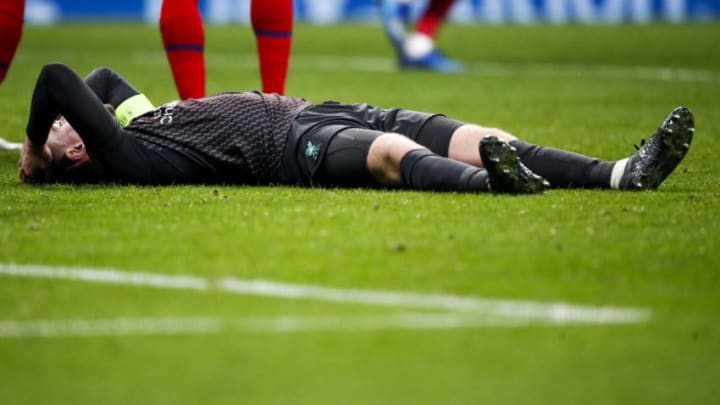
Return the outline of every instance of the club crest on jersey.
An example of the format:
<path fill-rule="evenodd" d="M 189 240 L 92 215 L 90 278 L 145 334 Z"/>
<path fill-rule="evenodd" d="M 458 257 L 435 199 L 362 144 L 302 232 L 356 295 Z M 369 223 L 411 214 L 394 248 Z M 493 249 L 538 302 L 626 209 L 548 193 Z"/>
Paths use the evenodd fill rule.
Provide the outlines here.
<path fill-rule="evenodd" d="M 308 157 L 314 160 L 318 160 L 319 150 L 319 145 L 314 145 L 312 142 L 308 141 L 305 152 L 306 157 Z"/>
<path fill-rule="evenodd" d="M 178 103 L 178 101 L 168 103 L 155 110 L 153 119 L 159 119 L 160 124 L 167 125 L 172 123 L 174 110 Z"/>

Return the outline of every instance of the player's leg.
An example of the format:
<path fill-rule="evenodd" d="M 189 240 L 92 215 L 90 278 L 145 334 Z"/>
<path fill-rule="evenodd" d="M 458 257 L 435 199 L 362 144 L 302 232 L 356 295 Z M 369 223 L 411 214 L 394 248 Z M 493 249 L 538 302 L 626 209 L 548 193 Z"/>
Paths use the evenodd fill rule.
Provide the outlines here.
<path fill-rule="evenodd" d="M 450 73 L 459 72 L 463 70 L 462 64 L 448 58 L 442 53 L 435 49 L 435 41 L 440 28 L 446 19 L 454 0 L 431 0 L 427 8 L 416 24 L 415 29 L 405 40 L 402 46 L 401 66 L 408 68 L 423 68 Z"/>
<path fill-rule="evenodd" d="M 554 188 L 609 188 L 635 190 L 657 188 L 682 160 L 689 148 L 694 132 L 694 121 L 691 112 L 683 107 L 673 110 L 650 139 L 634 154 L 629 158 L 616 161 L 603 160 L 568 151 L 526 143 L 500 129 L 467 124 L 458 126 L 449 138 L 446 131 L 437 131 L 438 124 L 428 125 L 417 135 L 416 140 L 439 154 L 479 167 L 483 167 L 483 161 L 479 153 L 474 152 L 483 139 L 492 136 L 510 144 L 515 148 L 522 163 L 535 173 L 547 179 Z M 438 117 L 433 120 L 450 120 L 443 117 Z"/>
<path fill-rule="evenodd" d="M 399 57 L 402 55 L 402 47 L 406 37 L 406 26 L 410 18 L 410 4 L 412 0 L 382 0 L 380 3 L 380 12 L 381 22 L 386 35 L 397 52 Z"/>
<path fill-rule="evenodd" d="M 520 141 L 513 135 L 500 129 L 464 123 L 444 116 L 434 116 L 429 119 L 418 129 L 414 128 L 413 117 L 420 113 L 402 110 L 396 114 L 393 126 L 401 133 L 406 134 L 418 143 L 443 156 L 479 167 L 484 167 L 483 160 L 479 152 L 479 146 L 483 139 L 493 137 L 514 147 L 523 164 L 533 172 L 547 179 L 553 187 L 574 187 L 585 188 L 610 186 L 610 176 L 615 162 L 603 161 L 567 151 L 533 145 Z"/>
<path fill-rule="evenodd" d="M 198 0 L 163 0 L 160 17 L 160 29 L 163 42 L 166 53 L 180 98 L 184 99 L 191 98 L 201 98 L 205 96 L 206 87 L 206 71 L 204 55 L 205 34 L 202 19 L 198 5 Z"/>
<path fill-rule="evenodd" d="M 519 140 L 513 135 L 500 129 L 468 124 L 458 128 L 452 136 L 448 148 L 448 156 L 474 165 L 482 166 L 482 160 L 479 154 L 473 153 L 473 147 L 489 136 L 494 136 L 514 147 L 523 164 L 531 170 L 549 181 L 553 188 L 563 188 L 573 187 L 582 188 L 606 188 L 610 186 L 610 175 L 615 162 L 605 161 L 575 153 L 558 149 L 534 145 Z"/>
<path fill-rule="evenodd" d="M 694 134 L 694 116 L 686 107 L 678 107 L 671 112 L 648 140 L 642 140 L 641 145 L 635 153 L 628 158 L 618 161 L 613 168 L 610 181 L 612 188 L 631 190 L 640 190 L 655 189 L 667 178 L 683 159 L 689 150 Z"/>
<path fill-rule="evenodd" d="M 464 163 L 441 157 L 406 137 L 397 134 L 387 133 L 376 138 L 371 144 L 367 154 L 366 163 L 368 170 L 374 179 L 385 186 L 401 186 L 418 190 L 447 191 L 489 191 L 489 180 L 487 171 Z"/>
<path fill-rule="evenodd" d="M 259 66 L 261 76 L 263 92 L 284 94 L 291 48 L 293 25 L 293 0 L 252 0 L 251 5 L 251 22 L 255 34 L 258 54 Z"/>
<path fill-rule="evenodd" d="M 415 30 L 416 33 L 423 34 L 430 38 L 434 39 L 436 36 L 441 26 L 444 22 L 451 7 L 455 0 L 431 0 L 426 10 L 418 21 Z"/>
<path fill-rule="evenodd" d="M 544 190 L 543 180 L 528 171 L 523 171 L 513 149 L 493 138 L 496 143 L 486 142 L 479 146 L 485 158 L 490 162 L 488 170 L 483 169 L 437 155 L 403 135 L 356 128 L 347 128 L 338 133 L 331 139 L 315 177 L 318 184 L 332 186 L 357 187 L 376 185 L 392 187 L 402 187 L 418 190 L 470 192 L 482 192 L 491 191 L 510 193 L 538 193 Z"/>
<path fill-rule="evenodd" d="M 488 175 L 486 170 L 438 156 L 410 139 L 401 135 L 357 128 L 346 128 L 335 135 L 329 143 L 324 158 L 315 176 L 314 183 L 327 186 L 354 187 L 402 187 L 419 190 L 446 191 L 489 191 Z"/>
<path fill-rule="evenodd" d="M 0 2 L 0 84 L 4 81 L 8 70 L 11 64 L 22 35 L 25 4 L 25 0 L 8 0 Z"/>

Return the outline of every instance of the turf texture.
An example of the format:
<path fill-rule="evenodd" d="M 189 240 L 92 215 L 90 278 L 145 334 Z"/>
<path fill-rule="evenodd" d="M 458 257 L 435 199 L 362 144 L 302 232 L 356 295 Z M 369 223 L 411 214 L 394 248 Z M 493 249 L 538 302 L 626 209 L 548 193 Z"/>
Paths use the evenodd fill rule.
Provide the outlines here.
<path fill-rule="evenodd" d="M 458 119 L 503 128 L 529 141 L 612 160 L 628 156 L 642 137 L 648 137 L 672 108 L 683 104 L 695 112 L 697 135 L 685 161 L 656 192 L 629 193 L 593 190 L 552 190 L 541 196 L 496 196 L 387 191 L 303 189 L 284 187 L 177 186 L 173 187 L 24 185 L 17 180 L 17 152 L 0 152 L 0 264 L 119 270 L 215 280 L 230 277 L 344 289 L 445 295 L 529 302 L 646 309 L 652 316 L 644 321 L 622 324 L 523 323 L 440 328 L 352 327 L 353 319 L 371 319 L 408 311 L 403 307 L 160 288 L 0 274 L 0 403 L 5 404 L 196 404 L 477 404 L 707 404 L 720 402 L 720 253 L 720 172 L 718 135 L 720 131 L 720 25 L 575 26 L 448 26 L 441 35 L 439 47 L 467 64 L 468 72 L 456 75 L 397 71 L 391 49 L 378 25 L 296 27 L 287 93 L 316 101 L 331 99 L 445 113 Z M 35 78 L 44 62 L 63 61 L 84 74 L 97 66 L 114 67 L 158 104 L 176 97 L 156 26 L 101 24 L 27 27 L 14 64 L 0 90 L 0 137 L 21 142 Z M 347 318 L 350 327 L 283 331 L 231 328 L 205 333 L 107 333 L 61 336 L 11 335 L 12 327 L 39 321 L 146 319 L 209 317 L 229 323 L 239 319 L 278 319 L 282 316 Z M 253 36 L 248 26 L 207 27 L 208 92 L 258 88 Z"/>

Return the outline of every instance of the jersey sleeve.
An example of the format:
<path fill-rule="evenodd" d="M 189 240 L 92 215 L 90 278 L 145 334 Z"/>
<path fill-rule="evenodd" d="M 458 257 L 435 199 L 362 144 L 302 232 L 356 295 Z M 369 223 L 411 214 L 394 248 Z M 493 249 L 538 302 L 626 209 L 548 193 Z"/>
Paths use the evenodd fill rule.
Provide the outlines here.
<path fill-rule="evenodd" d="M 106 67 L 102 67 L 96 69 L 87 76 L 84 81 L 103 103 L 112 105 L 116 109 L 123 101 L 140 93 L 137 89 L 118 73 Z"/>
<path fill-rule="evenodd" d="M 29 120 L 26 130 L 27 137 L 33 144 L 40 145 L 45 144 L 50 129 L 55 119 L 60 115 L 64 116 L 83 140 L 89 152 L 98 151 L 109 148 L 120 136 L 120 127 L 113 115 L 106 109 L 103 102 L 87 84 L 74 72 L 63 64 L 56 63 L 44 66 L 38 78 L 32 97 Z"/>
<path fill-rule="evenodd" d="M 154 106 L 146 96 L 140 92 L 118 73 L 108 68 L 102 67 L 95 70 L 85 78 L 85 82 L 93 91 L 103 103 L 112 105 L 114 109 L 116 119 L 122 127 L 127 126 L 134 118 L 154 110 Z"/>

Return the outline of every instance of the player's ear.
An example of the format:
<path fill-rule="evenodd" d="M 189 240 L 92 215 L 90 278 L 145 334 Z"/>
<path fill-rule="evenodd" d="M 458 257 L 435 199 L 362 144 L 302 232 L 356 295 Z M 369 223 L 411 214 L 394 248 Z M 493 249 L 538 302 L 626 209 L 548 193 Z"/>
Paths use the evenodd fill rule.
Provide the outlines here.
<path fill-rule="evenodd" d="M 83 143 L 79 142 L 68 147 L 65 152 L 65 157 L 69 160 L 73 162 L 80 162 L 89 159 L 89 157 Z"/>

